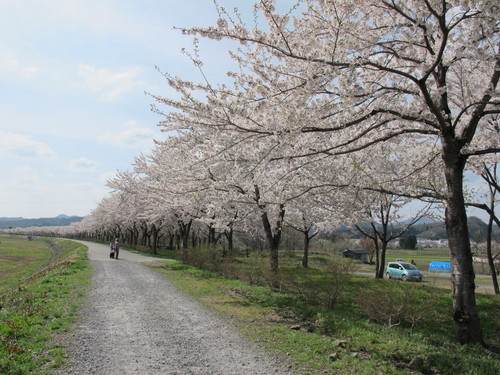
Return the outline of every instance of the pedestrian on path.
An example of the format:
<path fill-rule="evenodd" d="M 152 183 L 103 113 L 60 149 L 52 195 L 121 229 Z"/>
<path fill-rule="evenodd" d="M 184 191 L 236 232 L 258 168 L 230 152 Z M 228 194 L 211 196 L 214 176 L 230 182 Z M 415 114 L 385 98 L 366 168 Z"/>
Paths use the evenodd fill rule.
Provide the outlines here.
<path fill-rule="evenodd" d="M 119 249 L 119 241 L 117 237 L 114 242 L 115 259 L 118 259 L 120 247 Z"/>

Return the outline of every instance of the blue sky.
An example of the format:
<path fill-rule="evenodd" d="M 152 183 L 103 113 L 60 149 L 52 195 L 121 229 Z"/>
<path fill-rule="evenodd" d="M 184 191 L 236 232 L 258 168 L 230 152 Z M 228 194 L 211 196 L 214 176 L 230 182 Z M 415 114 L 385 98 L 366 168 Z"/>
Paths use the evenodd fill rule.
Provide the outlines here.
<path fill-rule="evenodd" d="M 0 217 L 51 217 L 60 214 L 87 216 L 109 192 L 104 182 L 119 170 L 130 169 L 135 157 L 152 149 L 153 138 L 160 139 L 164 136 L 156 125 L 162 118 L 150 111 L 151 98 L 145 92 L 167 96 L 172 94 L 155 66 L 168 73 L 199 81 L 201 76 L 182 52 L 182 48 L 192 49 L 192 39 L 172 27 L 206 26 L 214 24 L 217 14 L 212 0 L 22 0 L 1 0 L 0 5 L 0 182 Z M 225 65 L 229 60 L 223 43 L 201 40 L 201 54 L 206 63 L 205 72 L 214 82 L 224 79 Z M 226 0 L 219 2 L 233 8 L 239 0 Z"/>
<path fill-rule="evenodd" d="M 162 71 L 196 81 L 202 81 L 201 74 L 181 51 L 183 47 L 192 50 L 192 39 L 172 27 L 206 26 L 215 24 L 217 14 L 213 0 L 0 0 L 0 217 L 51 217 L 61 214 L 87 216 L 110 191 L 104 183 L 118 171 L 130 169 L 135 157 L 151 150 L 153 139 L 165 137 L 156 125 L 162 118 L 150 111 L 152 100 L 145 92 L 165 96 L 173 95 L 156 66 Z M 222 82 L 230 63 L 225 43 L 201 39 L 200 44 L 205 73 L 211 82 Z M 231 8 L 239 6 L 245 16 L 251 17 L 251 0 L 218 0 L 219 4 Z M 282 6 L 290 5 L 287 0 L 282 0 Z"/>

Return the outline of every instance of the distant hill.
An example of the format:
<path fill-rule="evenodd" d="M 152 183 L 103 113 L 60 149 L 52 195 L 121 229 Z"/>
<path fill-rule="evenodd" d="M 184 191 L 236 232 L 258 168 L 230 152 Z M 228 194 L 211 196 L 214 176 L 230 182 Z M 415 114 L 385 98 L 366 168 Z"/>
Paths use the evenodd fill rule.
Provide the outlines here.
<path fill-rule="evenodd" d="M 4 217 L 0 217 L 0 229 L 19 228 L 34 227 L 57 226 L 65 226 L 70 224 L 74 222 L 80 222 L 85 217 L 75 216 L 70 216 L 61 214 L 56 217 L 50 218 L 44 218 L 30 219 L 19 217 L 14 218 Z"/>
<path fill-rule="evenodd" d="M 433 240 L 447 239 L 446 225 L 444 221 L 436 221 L 425 219 L 414 225 L 409 229 L 406 235 L 414 235 L 418 237 Z M 486 240 L 487 224 L 477 217 L 469 217 L 468 219 L 469 233 L 471 240 L 479 242 Z M 360 232 L 354 228 L 349 228 L 344 226 L 335 231 L 338 233 L 343 233 L 349 237 L 359 238 L 362 236 Z M 497 239 L 500 238 L 500 230 L 494 225 L 493 237 Z M 362 229 L 370 231 L 369 224 L 365 223 L 359 225 Z"/>
<path fill-rule="evenodd" d="M 432 222 L 430 223 L 418 224 L 411 228 L 409 233 L 414 234 L 420 238 L 427 238 L 432 240 L 447 239 L 446 227 L 444 222 Z M 479 242 L 486 240 L 487 228 L 487 224 L 477 217 L 472 216 L 468 218 L 469 235 L 471 240 Z M 493 234 L 495 238 L 500 238 L 500 232 L 496 226 L 494 226 Z"/>
<path fill-rule="evenodd" d="M 415 225 L 426 224 L 433 223 L 437 223 L 437 221 L 426 217 L 422 217 L 418 219 Z M 403 223 L 407 224 L 411 223 L 414 219 L 406 219 L 408 220 L 404 220 Z"/>

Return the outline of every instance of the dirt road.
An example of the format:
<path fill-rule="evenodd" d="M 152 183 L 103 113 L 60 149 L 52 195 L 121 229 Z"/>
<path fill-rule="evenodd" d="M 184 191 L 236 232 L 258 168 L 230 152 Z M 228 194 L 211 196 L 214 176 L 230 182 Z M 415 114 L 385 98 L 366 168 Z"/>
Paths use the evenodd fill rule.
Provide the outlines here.
<path fill-rule="evenodd" d="M 290 374 L 278 363 L 241 338 L 219 318 L 180 292 L 165 280 L 142 264 L 156 259 L 120 250 L 120 260 L 109 259 L 108 246 L 84 242 L 89 248 L 88 255 L 94 269 L 93 284 L 72 340 L 75 344 L 70 350 L 69 368 L 62 369 L 56 374 L 87 374 L 118 375 L 133 374 L 150 375 L 154 374 L 171 375 L 225 375 Z"/>

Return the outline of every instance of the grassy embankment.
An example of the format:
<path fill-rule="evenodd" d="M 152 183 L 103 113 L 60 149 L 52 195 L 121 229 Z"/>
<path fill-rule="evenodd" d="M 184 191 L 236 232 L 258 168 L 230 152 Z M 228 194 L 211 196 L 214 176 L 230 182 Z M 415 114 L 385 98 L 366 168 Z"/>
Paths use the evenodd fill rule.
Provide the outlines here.
<path fill-rule="evenodd" d="M 49 374 L 52 368 L 59 366 L 64 360 L 65 349 L 59 338 L 68 330 L 75 317 L 87 288 L 90 284 L 90 270 L 85 256 L 86 248 L 82 245 L 72 241 L 52 239 L 48 240 L 36 239 L 30 242 L 24 237 L 0 235 L 0 374 L 16 375 L 35 374 Z"/>
<path fill-rule="evenodd" d="M 284 290 L 272 293 L 267 287 L 249 284 L 175 262 L 169 262 L 156 269 L 180 288 L 215 311 L 231 319 L 247 337 L 261 344 L 271 352 L 286 358 L 295 371 L 305 374 L 444 374 L 495 375 L 500 373 L 499 355 L 476 345 L 460 345 L 456 343 L 451 318 L 451 298 L 449 290 L 435 287 L 430 283 L 409 283 L 387 280 L 375 280 L 371 277 L 342 273 L 342 269 L 328 269 L 325 256 L 312 256 L 310 269 L 300 269 L 300 256 L 281 257 L 281 266 L 284 271 Z M 500 297 L 478 294 L 477 298 L 485 340 L 490 344 L 500 347 Z M 223 273 L 239 276 L 254 283 L 264 280 L 268 261 L 263 258 L 239 258 L 235 263 L 222 265 Z M 337 283 L 343 286 L 331 308 L 326 307 L 329 297 L 339 291 L 332 288 L 315 293 L 312 289 Z M 409 258 L 403 253 L 391 252 L 387 258 Z"/>

